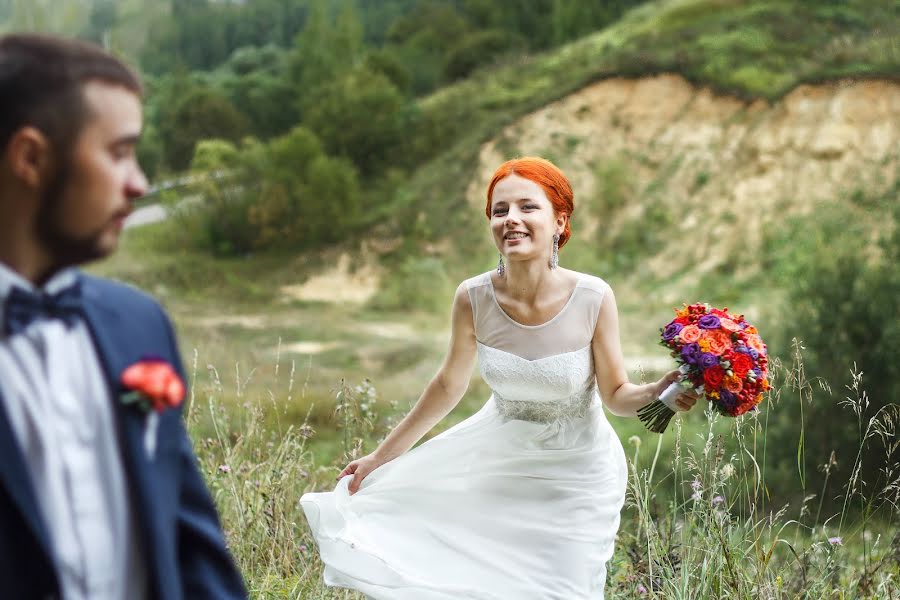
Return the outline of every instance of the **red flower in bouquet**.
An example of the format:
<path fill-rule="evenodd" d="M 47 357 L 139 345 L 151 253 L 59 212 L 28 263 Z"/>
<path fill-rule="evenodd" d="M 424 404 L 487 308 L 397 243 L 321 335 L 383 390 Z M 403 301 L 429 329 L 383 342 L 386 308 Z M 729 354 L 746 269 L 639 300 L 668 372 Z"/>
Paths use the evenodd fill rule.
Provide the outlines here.
<path fill-rule="evenodd" d="M 663 432 L 674 413 L 666 403 L 678 393 L 678 387 L 691 387 L 703 392 L 722 415 L 737 416 L 755 408 L 764 398 L 764 393 L 769 389 L 767 348 L 755 327 L 748 323 L 743 316 L 729 313 L 727 308 L 719 309 L 705 304 L 695 303 L 676 310 L 676 317 L 661 330 L 661 342 L 678 362 L 683 376 L 681 381 L 674 384 L 661 395 L 660 399 L 638 411 L 638 415 L 651 431 Z"/>
<path fill-rule="evenodd" d="M 146 359 L 132 365 L 125 369 L 121 376 L 121 384 L 130 391 L 121 398 L 127 404 L 136 403 L 145 410 L 153 409 L 158 412 L 179 406 L 183 401 L 185 394 L 185 386 L 179 375 L 169 363 L 158 359 Z"/>

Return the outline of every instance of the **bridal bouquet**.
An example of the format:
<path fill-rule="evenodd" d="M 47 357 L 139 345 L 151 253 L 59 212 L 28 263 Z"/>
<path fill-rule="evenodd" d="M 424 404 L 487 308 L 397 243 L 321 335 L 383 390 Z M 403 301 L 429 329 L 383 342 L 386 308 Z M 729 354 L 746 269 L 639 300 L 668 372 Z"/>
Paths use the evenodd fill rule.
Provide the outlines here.
<path fill-rule="evenodd" d="M 756 407 L 763 400 L 763 393 L 769 390 L 767 350 L 755 327 L 746 322 L 742 315 L 729 314 L 727 308 L 719 309 L 698 303 L 685 306 L 676 312 L 676 318 L 661 330 L 661 341 L 680 365 L 681 378 L 666 389 L 658 400 L 640 409 L 637 415 L 650 431 L 662 433 L 676 412 L 670 408 L 681 389 L 690 388 L 704 395 L 721 414 L 728 416 L 738 416 Z"/>

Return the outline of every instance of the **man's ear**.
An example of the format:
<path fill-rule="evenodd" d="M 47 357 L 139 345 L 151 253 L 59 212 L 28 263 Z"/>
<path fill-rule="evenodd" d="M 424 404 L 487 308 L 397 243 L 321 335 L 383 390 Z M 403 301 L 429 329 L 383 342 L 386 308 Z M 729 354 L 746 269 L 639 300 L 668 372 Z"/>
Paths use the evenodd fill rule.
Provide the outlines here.
<path fill-rule="evenodd" d="M 16 131 L 12 136 L 7 146 L 6 157 L 11 172 L 29 187 L 38 188 L 42 186 L 45 179 L 52 170 L 53 154 L 50 141 L 41 131 L 31 126 L 25 126 Z"/>

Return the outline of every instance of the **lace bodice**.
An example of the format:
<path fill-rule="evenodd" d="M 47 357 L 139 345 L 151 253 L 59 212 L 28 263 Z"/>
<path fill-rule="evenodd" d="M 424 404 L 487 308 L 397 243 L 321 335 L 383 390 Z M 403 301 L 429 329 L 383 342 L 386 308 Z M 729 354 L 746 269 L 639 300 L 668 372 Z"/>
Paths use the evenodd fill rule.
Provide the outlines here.
<path fill-rule="evenodd" d="M 581 274 L 572 296 L 562 310 L 550 321 L 538 326 L 527 326 L 517 323 L 504 312 L 494 296 L 490 272 L 466 281 L 473 310 L 480 368 L 483 379 L 491 387 L 498 412 L 509 418 L 541 422 L 547 422 L 562 418 L 582 416 L 596 397 L 593 359 L 591 342 L 600 306 L 609 286 L 601 279 Z"/>

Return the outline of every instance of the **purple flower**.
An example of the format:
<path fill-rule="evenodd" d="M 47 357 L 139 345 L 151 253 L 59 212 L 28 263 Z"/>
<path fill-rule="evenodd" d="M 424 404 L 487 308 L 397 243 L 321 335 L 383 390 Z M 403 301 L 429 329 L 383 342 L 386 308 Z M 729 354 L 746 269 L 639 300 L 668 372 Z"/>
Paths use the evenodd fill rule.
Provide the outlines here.
<path fill-rule="evenodd" d="M 642 584 L 638 584 L 637 588 L 637 592 L 642 595 L 646 595 L 648 592 L 647 593 L 647 588 Z"/>
<path fill-rule="evenodd" d="M 704 369 L 714 366 L 719 364 L 719 360 L 717 356 L 711 353 L 702 353 L 698 360 L 698 364 Z"/>
<path fill-rule="evenodd" d="M 719 495 L 716 495 L 712 500 L 712 505 L 714 506 L 718 506 L 724 503 L 725 500 L 723 496 Z"/>
<path fill-rule="evenodd" d="M 719 400 L 722 406 L 730 412 L 736 407 L 737 401 L 737 397 L 732 393 L 726 390 L 721 390 Z"/>
<path fill-rule="evenodd" d="M 682 349 L 681 354 L 685 362 L 691 365 L 696 365 L 702 353 L 700 349 L 699 344 L 695 342 L 695 343 L 686 344 Z"/>
<path fill-rule="evenodd" d="M 683 329 L 683 325 L 676 322 L 672 322 L 665 327 L 662 337 L 664 341 L 669 341 L 675 338 L 679 332 Z"/>
<path fill-rule="evenodd" d="M 828 539 L 828 543 L 833 546 L 838 545 L 843 545 L 841 537 L 831 537 L 829 538 Z"/>
<path fill-rule="evenodd" d="M 702 484 L 698 479 L 694 479 L 691 484 L 691 486 L 692 490 L 696 492 L 700 490 L 702 486 Z"/>
<path fill-rule="evenodd" d="M 711 314 L 708 314 L 701 317 L 698 321 L 698 327 L 702 329 L 716 329 L 720 328 L 721 324 L 719 317 Z"/>

